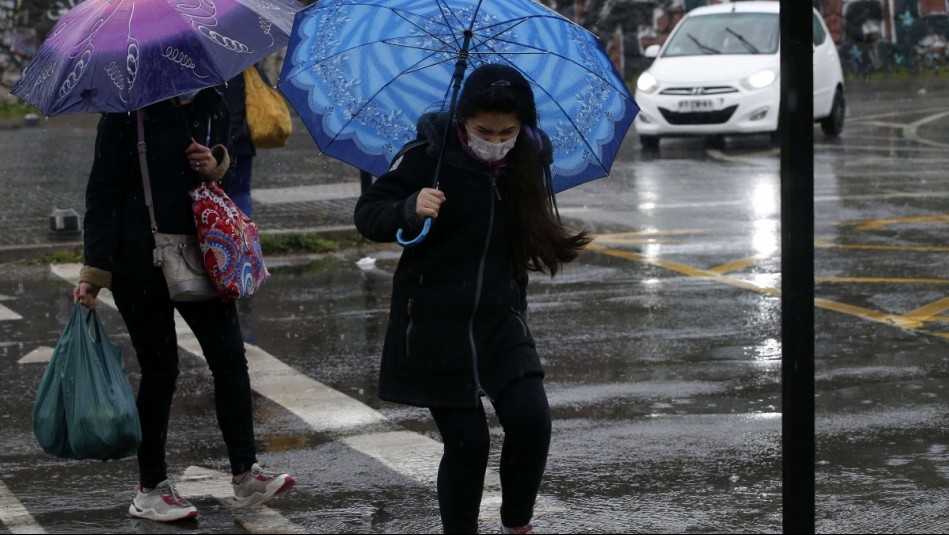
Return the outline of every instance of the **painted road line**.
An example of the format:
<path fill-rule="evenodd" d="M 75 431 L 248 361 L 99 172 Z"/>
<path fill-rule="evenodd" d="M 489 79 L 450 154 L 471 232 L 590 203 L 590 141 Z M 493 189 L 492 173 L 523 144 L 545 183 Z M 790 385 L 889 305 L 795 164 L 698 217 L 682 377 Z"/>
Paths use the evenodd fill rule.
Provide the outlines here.
<path fill-rule="evenodd" d="M 814 242 L 815 248 L 827 248 L 831 249 L 836 248 L 847 250 L 862 250 L 893 251 L 902 252 L 907 251 L 940 253 L 949 252 L 949 247 L 945 246 L 911 246 L 889 245 L 853 244 L 838 244 L 830 240 L 820 239 Z"/>
<path fill-rule="evenodd" d="M 949 223 L 949 214 L 937 214 L 939 215 L 922 216 L 899 218 L 870 220 L 845 223 L 856 226 L 854 230 L 860 232 L 879 229 L 888 226 L 899 224 L 908 224 L 921 223 L 925 224 L 944 223 Z"/>
<path fill-rule="evenodd" d="M 949 148 L 949 145 L 924 138 L 920 136 L 918 131 L 920 127 L 927 123 L 935 121 L 949 115 L 949 112 L 945 111 L 922 118 L 923 119 L 907 124 L 903 129 L 902 135 L 906 138 L 921 144 L 943 148 Z"/>
<path fill-rule="evenodd" d="M 253 390 L 291 411 L 317 431 L 342 431 L 370 424 L 377 424 L 387 421 L 380 413 L 352 398 L 304 375 L 257 347 L 247 344 L 245 348 Z M 197 339 L 182 317 L 175 311 L 176 334 L 179 347 L 203 359 L 203 352 Z M 55 274 L 73 284 L 78 281 L 80 264 L 52 264 L 51 268 Z M 116 308 L 110 293 L 103 290 L 98 298 L 112 308 Z"/>
<path fill-rule="evenodd" d="M 23 317 L 13 311 L 2 304 L 0 304 L 0 321 L 6 321 L 19 320 Z"/>
<path fill-rule="evenodd" d="M 233 489 L 230 482 L 232 476 L 228 473 L 190 465 L 179 480 L 175 482 L 177 488 L 185 497 L 202 496 L 211 496 L 232 510 L 235 514 L 235 519 L 243 525 L 250 533 L 307 533 L 307 531 L 289 521 L 281 515 L 265 505 L 260 505 L 245 510 L 233 508 Z"/>
<path fill-rule="evenodd" d="M 29 513 L 10 491 L 2 481 L 0 481 L 0 522 L 8 529 L 10 533 L 16 534 L 25 533 L 42 534 L 46 532 L 34 519 Z"/>
<path fill-rule="evenodd" d="M 39 346 L 17 361 L 19 364 L 42 363 L 46 363 L 50 361 L 54 351 L 54 347 L 44 346 Z"/>
<path fill-rule="evenodd" d="M 752 265 L 758 264 L 761 261 L 778 256 L 780 252 L 778 249 L 770 253 L 758 255 L 725 263 L 711 268 L 708 270 L 716 273 L 723 274 L 742 270 Z"/>
<path fill-rule="evenodd" d="M 780 295 L 780 291 L 776 288 L 759 285 L 751 282 L 731 277 L 727 277 L 715 272 L 692 267 L 684 264 L 648 257 L 634 252 L 603 247 L 595 244 L 590 244 L 586 248 L 607 255 L 631 260 L 651 265 L 693 277 L 710 279 L 714 281 L 764 294 L 776 296 Z"/>
<path fill-rule="evenodd" d="M 903 284 L 949 284 L 949 279 L 919 278 L 880 277 L 828 277 L 815 277 L 815 282 L 838 283 L 870 283 Z"/>
<path fill-rule="evenodd" d="M 708 270 L 704 270 L 678 263 L 654 258 L 648 258 L 643 255 L 628 251 L 607 248 L 591 243 L 587 248 L 607 255 L 631 260 L 651 265 L 693 277 L 707 279 L 711 281 L 744 289 L 767 295 L 777 297 L 781 296 L 781 292 L 778 288 L 764 286 L 752 283 L 748 281 L 722 275 Z M 914 330 L 919 327 L 920 322 L 913 318 L 898 314 L 892 314 L 820 298 L 814 298 L 815 307 L 827 309 L 882 323 L 907 329 Z"/>
<path fill-rule="evenodd" d="M 937 316 L 941 313 L 949 310 L 949 297 L 946 297 L 909 312 L 905 314 L 906 317 L 918 320 L 921 324 L 934 321 L 939 322 L 946 321 L 947 318 Z"/>
<path fill-rule="evenodd" d="M 252 197 L 254 202 L 264 204 L 282 204 L 353 198 L 359 197 L 361 193 L 361 183 L 351 182 L 353 183 L 333 184 L 280 188 L 253 188 Z"/>
<path fill-rule="evenodd" d="M 424 486 L 435 486 L 438 467 L 443 448 L 442 443 L 428 437 L 407 431 L 390 431 L 341 438 L 346 445 L 371 457 L 396 472 L 410 477 Z M 501 500 L 500 479 L 496 471 L 488 469 L 485 479 L 485 491 L 479 515 L 481 521 L 494 522 L 500 520 L 499 511 Z M 535 507 L 535 518 L 564 509 L 555 499 L 539 495 Z"/>
<path fill-rule="evenodd" d="M 252 377 L 251 385 L 254 391 L 272 400 L 298 416 L 316 431 L 347 431 L 370 424 L 390 423 L 381 413 L 364 404 L 298 372 L 256 346 L 245 344 L 249 370 Z M 442 452 L 441 443 L 419 434 L 406 431 L 393 431 L 385 433 L 371 432 L 340 439 L 353 449 L 371 457 L 421 483 L 433 487 Z M 203 357 L 203 353 L 195 337 L 186 323 L 176 312 L 175 321 L 179 347 L 199 357 Z M 496 471 L 490 468 L 486 476 L 486 487 L 482 504 L 500 503 L 500 485 Z M 80 264 L 53 264 L 50 269 L 57 275 L 73 284 L 78 280 Z M 539 516 L 544 511 L 559 510 L 555 499 L 538 496 L 538 504 L 543 500 L 544 508 L 534 513 Z M 115 309 L 111 294 L 104 289 L 99 296 L 104 303 Z"/>

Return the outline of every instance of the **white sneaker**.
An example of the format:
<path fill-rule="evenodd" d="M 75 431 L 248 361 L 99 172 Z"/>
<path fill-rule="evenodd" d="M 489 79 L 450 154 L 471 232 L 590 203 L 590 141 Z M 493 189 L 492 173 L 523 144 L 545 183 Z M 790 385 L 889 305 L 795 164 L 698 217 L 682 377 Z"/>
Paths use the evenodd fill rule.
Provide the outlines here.
<path fill-rule="evenodd" d="M 268 472 L 262 469 L 256 462 L 252 467 L 251 471 L 244 476 L 240 483 L 233 484 L 234 492 L 234 507 L 239 508 L 251 506 L 262 503 L 288 491 L 292 488 L 295 482 L 291 475 L 283 473 Z"/>
<path fill-rule="evenodd" d="M 160 483 L 153 489 L 147 492 L 142 492 L 140 485 L 136 486 L 136 494 L 129 508 L 129 514 L 136 517 L 162 522 L 170 522 L 197 517 L 197 509 L 188 501 L 181 496 L 169 481 L 165 480 Z"/>
<path fill-rule="evenodd" d="M 532 534 L 534 533 L 532 525 L 529 523 L 523 526 L 512 528 L 507 527 L 502 522 L 500 525 L 500 533 L 505 534 Z"/>

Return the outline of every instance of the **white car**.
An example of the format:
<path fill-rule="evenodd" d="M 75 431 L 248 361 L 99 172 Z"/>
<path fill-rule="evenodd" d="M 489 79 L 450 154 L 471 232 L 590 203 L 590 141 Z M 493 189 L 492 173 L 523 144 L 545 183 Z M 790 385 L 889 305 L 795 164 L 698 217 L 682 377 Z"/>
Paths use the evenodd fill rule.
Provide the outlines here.
<path fill-rule="evenodd" d="M 636 130 L 644 149 L 658 149 L 661 137 L 698 136 L 719 136 L 762 133 L 771 133 L 772 143 L 777 141 L 780 94 L 779 0 L 735 2 L 698 7 L 690 11 L 680 20 L 663 45 L 651 45 L 643 55 L 656 58 L 637 80 L 635 99 L 641 109 L 635 120 Z M 845 106 L 843 74 L 837 50 L 822 17 L 815 9 L 813 17 L 814 51 L 814 118 L 826 136 L 834 137 L 840 134 L 844 126 Z"/>

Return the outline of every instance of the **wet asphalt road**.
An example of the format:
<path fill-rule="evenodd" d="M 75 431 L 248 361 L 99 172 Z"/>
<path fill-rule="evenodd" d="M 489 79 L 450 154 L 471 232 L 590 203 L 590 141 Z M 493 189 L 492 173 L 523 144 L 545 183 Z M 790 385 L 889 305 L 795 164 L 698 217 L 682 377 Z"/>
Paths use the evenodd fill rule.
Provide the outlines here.
<path fill-rule="evenodd" d="M 762 138 L 727 139 L 724 146 L 708 147 L 700 140 L 664 140 L 659 153 L 643 154 L 631 133 L 611 176 L 559 195 L 561 215 L 598 233 L 594 247 L 555 279 L 532 278 L 531 325 L 543 354 L 554 421 L 552 450 L 534 524 L 543 533 L 632 532 L 696 533 L 781 531 L 780 157 Z M 374 386 L 397 247 L 362 245 L 324 256 L 270 259 L 273 278 L 242 312 L 250 347 L 261 463 L 292 472 L 299 482 L 292 493 L 269 506 L 235 513 L 223 501 L 225 456 L 215 424 L 209 373 L 182 332 L 182 369 L 169 446 L 171 472 L 201 512 L 196 522 L 164 526 L 126 516 L 136 472 L 133 459 L 105 463 L 56 459 L 39 451 L 29 425 L 35 387 L 69 312 L 70 266 L 3 264 L 0 279 L 0 532 L 101 533 L 220 533 L 224 532 L 401 533 L 436 532 L 440 530 L 433 481 L 439 438 L 426 411 L 378 401 Z M 949 374 L 949 277 L 946 273 L 949 123 L 949 92 L 935 88 L 920 97 L 913 87 L 887 85 L 872 89 L 854 87 L 843 137 L 827 141 L 815 130 L 817 531 L 824 533 L 943 533 L 949 525 L 949 448 L 946 379 Z M 481 530 L 496 533 L 498 496 L 494 477 L 488 476 Z M 128 356 L 132 350 L 117 313 L 103 301 L 101 314 Z M 492 419 L 492 467 L 496 467 L 501 430 Z M 259 170 L 280 156 L 276 151 L 261 156 Z M 137 366 L 129 355 L 126 366 L 135 385 Z M 355 264 L 366 256 L 376 259 L 368 268 Z M 262 217 L 279 205 L 259 205 Z"/>

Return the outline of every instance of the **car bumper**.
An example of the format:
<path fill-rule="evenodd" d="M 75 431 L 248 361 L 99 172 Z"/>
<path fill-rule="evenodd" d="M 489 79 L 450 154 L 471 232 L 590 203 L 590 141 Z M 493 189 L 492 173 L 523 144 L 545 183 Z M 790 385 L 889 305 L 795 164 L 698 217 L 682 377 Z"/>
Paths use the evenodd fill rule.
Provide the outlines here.
<path fill-rule="evenodd" d="M 748 134 L 770 132 L 777 130 L 780 95 L 780 88 L 777 83 L 755 92 L 740 89 L 736 92 L 719 95 L 701 96 L 664 95 L 659 92 L 652 94 L 636 93 L 636 101 L 640 109 L 635 121 L 636 132 L 640 135 L 671 137 L 678 136 Z"/>

